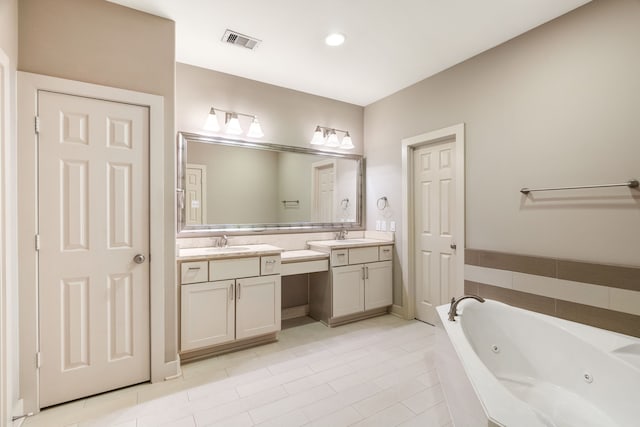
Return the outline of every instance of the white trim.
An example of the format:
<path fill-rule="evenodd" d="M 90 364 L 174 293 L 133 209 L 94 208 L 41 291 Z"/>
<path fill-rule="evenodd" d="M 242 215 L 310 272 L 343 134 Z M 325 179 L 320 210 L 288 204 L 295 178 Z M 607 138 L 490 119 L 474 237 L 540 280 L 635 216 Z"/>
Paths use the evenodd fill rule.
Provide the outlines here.
<path fill-rule="evenodd" d="M 412 320 L 415 316 L 415 300 L 414 265 L 413 212 L 414 208 L 412 195 L 413 159 L 414 150 L 420 147 L 450 139 L 454 139 L 456 158 L 456 219 L 457 229 L 454 234 L 457 247 L 456 260 L 456 285 L 455 294 L 462 294 L 464 289 L 464 258 L 465 236 L 465 128 L 464 122 L 456 125 L 408 138 L 402 139 L 402 215 L 404 227 L 404 232 L 402 244 L 402 250 L 403 256 L 401 262 L 402 267 L 403 299 L 404 317 Z"/>
<path fill-rule="evenodd" d="M 43 90 L 118 102 L 134 104 L 149 107 L 150 130 L 149 164 L 150 202 L 150 255 L 153 261 L 150 265 L 150 322 L 151 382 L 157 382 L 175 374 L 176 362 L 165 363 L 165 276 L 164 272 L 165 248 L 165 222 L 164 211 L 166 189 L 164 182 L 165 157 L 164 112 L 164 99 L 160 96 L 23 72 L 18 72 L 19 183 L 18 204 L 21 219 L 19 225 L 20 322 L 21 393 L 26 411 L 35 412 L 39 411 L 37 372 L 35 364 L 30 363 L 38 349 L 37 308 L 37 272 L 36 255 L 33 244 L 37 221 L 36 163 L 37 155 L 35 142 L 34 119 L 37 113 L 38 90 Z"/>
<path fill-rule="evenodd" d="M 10 106 L 10 62 L 8 57 L 2 49 L 0 49 L 0 139 L 0 425 L 10 425 L 13 392 L 9 374 L 12 370 L 13 357 L 8 350 L 12 334 L 11 321 L 12 311 L 10 302 L 11 292 L 7 283 L 6 270 L 9 263 L 9 258 L 6 248 L 6 237 L 5 233 L 7 216 L 7 193 L 5 189 L 8 184 L 7 175 L 8 157 L 11 123 Z"/>

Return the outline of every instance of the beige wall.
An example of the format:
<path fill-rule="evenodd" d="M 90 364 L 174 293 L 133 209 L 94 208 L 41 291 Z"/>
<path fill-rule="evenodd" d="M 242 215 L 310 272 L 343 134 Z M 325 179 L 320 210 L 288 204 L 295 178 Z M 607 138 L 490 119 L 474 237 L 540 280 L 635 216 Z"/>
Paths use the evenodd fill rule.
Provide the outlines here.
<path fill-rule="evenodd" d="M 640 266 L 640 192 L 627 189 L 535 194 L 535 202 L 523 200 L 519 188 L 618 182 L 639 176 L 638 151 L 640 144 L 640 48 L 640 3 L 636 0 L 597 0 L 519 37 L 365 108 L 365 128 L 367 168 L 367 226 L 372 229 L 376 219 L 375 200 L 382 195 L 388 195 L 395 221 L 401 226 L 401 139 L 462 122 L 466 123 L 466 247 L 515 253 Z M 396 270 L 396 289 L 402 280 Z M 401 230 L 398 240 L 406 238 Z"/>
<path fill-rule="evenodd" d="M 0 47 L 9 58 L 12 63 L 17 67 L 18 53 L 18 0 L 0 0 Z"/>
<path fill-rule="evenodd" d="M 169 189 L 164 215 L 166 220 L 165 239 L 165 277 L 166 361 L 174 360 L 177 351 L 175 323 L 176 309 L 175 270 L 175 214 L 173 189 L 175 185 L 175 140 L 174 121 L 175 77 L 175 24 L 171 21 L 100 0 L 21 0 L 19 12 L 19 70 L 24 71 L 160 95 L 164 97 L 165 113 L 165 155 L 166 175 L 165 188 Z"/>
<path fill-rule="evenodd" d="M 258 116 L 265 135 L 264 141 L 286 145 L 308 147 L 316 125 L 322 125 L 347 130 L 351 133 L 355 148 L 352 152 L 361 154 L 363 149 L 363 107 L 296 91 L 214 71 L 179 63 L 176 66 L 176 130 L 203 133 L 202 127 L 211 107 L 251 114 Z"/>
<path fill-rule="evenodd" d="M 278 222 L 278 153 L 269 151 L 245 149 L 233 147 L 194 142 L 188 142 L 187 159 L 188 163 L 201 164 L 207 166 L 207 187 L 206 191 L 207 213 L 206 224 L 243 224 L 261 222 Z"/>

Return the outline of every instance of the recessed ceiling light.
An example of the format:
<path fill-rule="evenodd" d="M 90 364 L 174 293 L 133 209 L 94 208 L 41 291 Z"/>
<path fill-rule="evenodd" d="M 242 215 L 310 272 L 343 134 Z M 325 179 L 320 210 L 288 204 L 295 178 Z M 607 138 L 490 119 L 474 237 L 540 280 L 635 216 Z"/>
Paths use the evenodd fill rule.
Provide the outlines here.
<path fill-rule="evenodd" d="M 325 43 L 330 46 L 339 46 L 343 44 L 345 40 L 345 36 L 343 34 L 339 33 L 333 33 L 328 35 L 325 39 Z"/>

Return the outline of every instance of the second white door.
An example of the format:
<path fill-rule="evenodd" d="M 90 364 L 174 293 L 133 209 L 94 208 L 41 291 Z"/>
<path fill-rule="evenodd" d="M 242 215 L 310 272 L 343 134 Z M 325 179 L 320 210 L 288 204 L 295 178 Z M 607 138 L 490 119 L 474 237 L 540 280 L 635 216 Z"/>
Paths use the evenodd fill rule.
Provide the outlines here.
<path fill-rule="evenodd" d="M 434 307 L 449 302 L 455 288 L 456 254 L 453 232 L 456 228 L 455 219 L 456 200 L 455 189 L 455 146 L 453 142 L 443 142 L 420 147 L 414 151 L 413 180 L 414 214 L 414 239 L 416 299 L 416 318 L 429 323 L 435 323 L 437 315 Z"/>

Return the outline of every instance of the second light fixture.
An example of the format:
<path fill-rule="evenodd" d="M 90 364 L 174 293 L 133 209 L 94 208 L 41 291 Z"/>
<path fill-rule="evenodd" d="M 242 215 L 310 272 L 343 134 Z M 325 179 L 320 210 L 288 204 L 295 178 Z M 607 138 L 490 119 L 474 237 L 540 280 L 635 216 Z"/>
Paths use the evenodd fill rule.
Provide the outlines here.
<path fill-rule="evenodd" d="M 352 140 L 348 131 L 317 125 L 312 139 L 309 144 L 316 145 L 323 145 L 330 148 L 353 149 L 354 147 Z M 336 132 L 344 133 L 344 138 L 340 141 Z"/>

